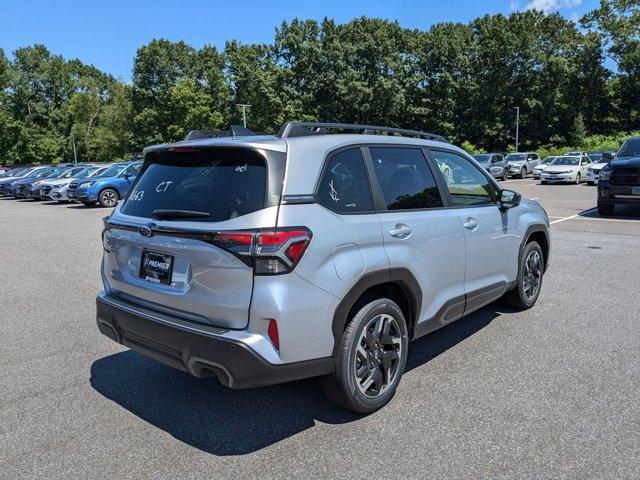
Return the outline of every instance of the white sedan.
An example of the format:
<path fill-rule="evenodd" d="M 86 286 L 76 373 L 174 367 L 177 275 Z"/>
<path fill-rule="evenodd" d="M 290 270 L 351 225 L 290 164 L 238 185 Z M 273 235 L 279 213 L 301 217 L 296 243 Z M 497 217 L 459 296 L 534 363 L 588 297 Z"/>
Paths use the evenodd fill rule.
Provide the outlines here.
<path fill-rule="evenodd" d="M 540 172 L 540 180 L 542 184 L 561 182 L 569 182 L 578 184 L 587 178 L 587 173 L 588 169 L 592 164 L 591 160 L 585 156 L 560 156 L 555 159 L 551 165 L 547 166 L 544 170 Z"/>
<path fill-rule="evenodd" d="M 540 173 L 550 165 L 558 157 L 552 156 L 548 157 L 547 157 L 540 162 L 533 170 L 533 175 L 534 179 L 539 179 L 540 177 Z"/>

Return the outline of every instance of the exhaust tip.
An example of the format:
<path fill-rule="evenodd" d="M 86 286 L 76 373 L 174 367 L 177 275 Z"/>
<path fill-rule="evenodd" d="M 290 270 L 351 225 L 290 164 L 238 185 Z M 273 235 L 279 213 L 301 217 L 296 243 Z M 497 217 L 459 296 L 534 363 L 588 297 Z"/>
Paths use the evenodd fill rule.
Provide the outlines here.
<path fill-rule="evenodd" d="M 223 366 L 198 358 L 190 358 L 188 362 L 188 371 L 194 376 L 200 378 L 208 378 L 217 377 L 222 385 L 228 387 L 232 387 L 233 380 L 230 374 Z"/>
<path fill-rule="evenodd" d="M 118 343 L 122 343 L 118 334 L 115 328 L 109 324 L 103 321 L 98 321 L 98 328 L 100 332 L 112 340 Z"/>

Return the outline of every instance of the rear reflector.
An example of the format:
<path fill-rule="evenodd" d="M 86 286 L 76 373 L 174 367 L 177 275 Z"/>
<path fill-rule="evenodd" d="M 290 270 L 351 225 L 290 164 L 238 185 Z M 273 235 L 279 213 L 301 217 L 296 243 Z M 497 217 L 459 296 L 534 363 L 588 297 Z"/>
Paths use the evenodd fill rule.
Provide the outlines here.
<path fill-rule="evenodd" d="M 277 323 L 275 319 L 271 319 L 269 322 L 268 329 L 268 334 L 271 341 L 274 346 L 278 351 L 279 349 L 279 337 Z"/>

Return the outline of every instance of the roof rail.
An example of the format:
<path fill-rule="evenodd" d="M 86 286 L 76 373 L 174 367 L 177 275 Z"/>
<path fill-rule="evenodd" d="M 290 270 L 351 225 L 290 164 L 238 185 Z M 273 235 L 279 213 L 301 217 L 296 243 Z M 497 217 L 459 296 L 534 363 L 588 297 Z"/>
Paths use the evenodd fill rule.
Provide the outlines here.
<path fill-rule="evenodd" d="M 297 122 L 291 121 L 282 125 L 277 135 L 279 138 L 289 138 L 303 136 L 330 134 L 332 130 L 350 130 L 367 134 L 374 134 L 383 133 L 398 134 L 401 136 L 416 137 L 448 143 L 446 139 L 439 135 L 419 131 L 389 127 L 366 125 L 339 123 L 305 122 Z"/>
<path fill-rule="evenodd" d="M 204 139 L 207 138 L 212 138 L 236 136 L 252 136 L 257 134 L 242 125 L 231 125 L 228 131 L 220 130 L 192 130 L 188 132 L 183 141 Z"/>

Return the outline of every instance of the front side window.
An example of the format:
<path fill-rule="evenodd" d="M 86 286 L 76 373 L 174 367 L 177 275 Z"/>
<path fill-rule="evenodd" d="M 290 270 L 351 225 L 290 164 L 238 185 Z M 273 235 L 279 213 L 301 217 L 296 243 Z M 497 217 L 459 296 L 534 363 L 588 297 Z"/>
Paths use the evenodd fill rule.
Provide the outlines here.
<path fill-rule="evenodd" d="M 444 177 L 446 185 L 452 200 L 452 206 L 456 207 L 475 206 L 481 205 L 494 204 L 497 193 L 495 187 L 481 171 L 467 159 L 460 155 L 452 152 L 438 151 L 431 152 L 434 159 Z"/>
<path fill-rule="evenodd" d="M 368 212 L 373 210 L 369 181 L 360 148 L 353 148 L 334 154 L 329 161 L 318 190 L 318 200 L 320 204 L 333 211 L 340 213 L 355 213 Z"/>
<path fill-rule="evenodd" d="M 413 148 L 379 147 L 371 147 L 370 151 L 376 176 L 384 197 L 387 209 L 392 210 L 422 209 L 443 207 L 442 198 L 433 175 L 421 150 Z"/>

